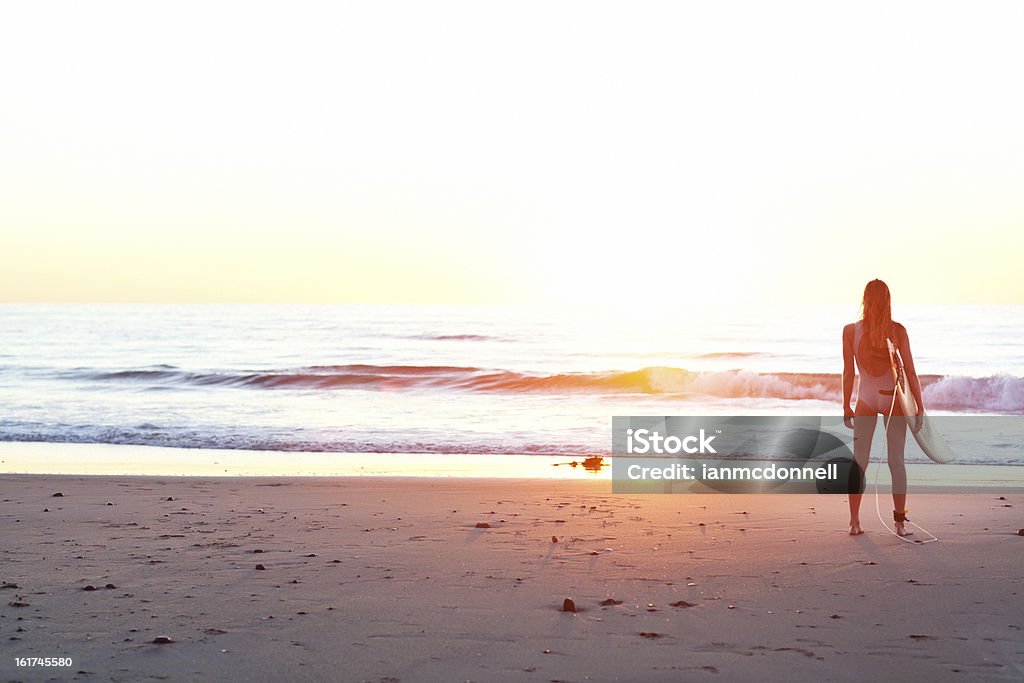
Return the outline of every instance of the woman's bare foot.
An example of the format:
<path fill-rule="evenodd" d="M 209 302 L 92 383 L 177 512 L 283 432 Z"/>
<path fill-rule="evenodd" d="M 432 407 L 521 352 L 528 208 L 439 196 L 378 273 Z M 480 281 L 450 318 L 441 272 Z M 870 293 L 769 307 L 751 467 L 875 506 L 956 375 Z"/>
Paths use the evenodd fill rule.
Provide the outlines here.
<path fill-rule="evenodd" d="M 851 522 L 850 527 L 849 535 L 859 535 L 864 533 L 860 526 L 859 521 L 857 522 Z"/>
<path fill-rule="evenodd" d="M 913 535 L 912 531 L 906 529 L 905 524 L 901 522 L 895 523 L 896 531 L 896 535 L 903 537 Z"/>
<path fill-rule="evenodd" d="M 896 534 L 901 537 L 912 535 L 914 533 L 906 529 L 905 524 L 907 520 L 906 509 L 902 512 L 896 511 L 893 512 L 894 523 L 896 530 Z"/>

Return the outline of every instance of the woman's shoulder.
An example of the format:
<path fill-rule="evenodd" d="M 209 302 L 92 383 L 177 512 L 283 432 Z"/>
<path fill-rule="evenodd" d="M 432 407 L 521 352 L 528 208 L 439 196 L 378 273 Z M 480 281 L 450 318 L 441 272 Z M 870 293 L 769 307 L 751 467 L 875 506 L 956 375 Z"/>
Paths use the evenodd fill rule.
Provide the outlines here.
<path fill-rule="evenodd" d="M 892 326 L 893 334 L 896 339 L 901 341 L 907 339 L 908 335 L 906 327 L 897 321 L 893 321 Z"/>

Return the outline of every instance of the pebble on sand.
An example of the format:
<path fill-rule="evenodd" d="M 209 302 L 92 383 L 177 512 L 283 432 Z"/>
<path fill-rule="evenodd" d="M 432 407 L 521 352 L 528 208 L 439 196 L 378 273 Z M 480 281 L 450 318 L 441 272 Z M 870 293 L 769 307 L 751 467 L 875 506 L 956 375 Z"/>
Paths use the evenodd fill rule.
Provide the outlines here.
<path fill-rule="evenodd" d="M 64 497 L 64 494 L 61 492 L 56 492 L 52 494 L 52 497 Z"/>
<path fill-rule="evenodd" d="M 556 536 L 552 536 L 551 538 L 551 542 L 554 543 L 558 543 L 558 539 Z"/>
<path fill-rule="evenodd" d="M 607 598 L 599 603 L 599 604 L 603 606 L 611 606 L 623 604 L 621 600 L 617 600 L 613 598 Z"/>
<path fill-rule="evenodd" d="M 481 529 L 485 529 L 490 528 L 490 524 L 485 522 L 480 522 L 476 523 L 475 528 Z"/>
<path fill-rule="evenodd" d="M 695 603 L 691 603 L 684 600 L 680 600 L 675 602 L 670 603 L 670 606 L 680 608 L 687 608 L 696 606 Z"/>
<path fill-rule="evenodd" d="M 562 604 L 562 612 L 577 612 L 577 609 L 573 600 L 567 597 L 564 600 Z"/>
<path fill-rule="evenodd" d="M 257 564 L 255 567 L 256 570 L 266 570 L 266 567 L 262 564 Z"/>
<path fill-rule="evenodd" d="M 90 584 L 85 586 L 81 589 L 84 591 L 93 591 L 97 590 L 95 586 L 94 586 Z"/>
<path fill-rule="evenodd" d="M 174 642 L 174 640 L 168 636 L 156 636 L 152 641 L 153 644 L 169 644 Z"/>

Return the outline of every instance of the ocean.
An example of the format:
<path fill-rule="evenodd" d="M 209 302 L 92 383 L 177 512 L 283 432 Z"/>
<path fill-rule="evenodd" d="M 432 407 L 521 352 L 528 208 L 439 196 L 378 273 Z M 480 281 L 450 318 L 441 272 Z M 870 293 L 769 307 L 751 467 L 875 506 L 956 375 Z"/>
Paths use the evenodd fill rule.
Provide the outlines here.
<path fill-rule="evenodd" d="M 193 448 L 372 454 L 377 453 L 601 455 L 609 454 L 612 415 L 833 415 L 841 413 L 841 327 L 858 316 L 857 305 L 703 308 L 669 302 L 640 310 L 522 306 L 0 304 L 0 441 L 126 444 Z M 907 326 L 930 414 L 1024 415 L 1024 306 L 1013 305 L 895 306 L 894 317 Z M 1018 447 L 964 461 L 991 464 L 1022 464 L 1022 450 Z M 908 451 L 908 461 L 924 458 Z"/>

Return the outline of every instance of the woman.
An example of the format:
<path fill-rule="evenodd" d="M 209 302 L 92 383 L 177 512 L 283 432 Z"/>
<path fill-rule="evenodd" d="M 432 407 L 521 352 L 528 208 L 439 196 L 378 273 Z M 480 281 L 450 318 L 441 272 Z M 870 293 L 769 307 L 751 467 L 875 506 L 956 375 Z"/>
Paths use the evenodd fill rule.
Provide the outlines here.
<path fill-rule="evenodd" d="M 894 380 L 887 340 L 891 340 L 900 353 L 911 391 L 918 407 L 918 416 L 924 415 L 920 383 L 915 369 L 907 332 L 904 326 L 892 320 L 890 291 L 883 281 L 876 279 L 867 284 L 863 295 L 861 320 L 844 327 L 842 336 L 844 365 L 843 376 L 844 417 L 845 425 L 854 430 L 854 456 L 861 473 L 860 482 L 863 482 L 870 456 L 870 450 L 878 414 L 899 416 L 903 414 L 898 401 L 894 401 Z M 906 536 L 912 533 L 906 530 L 906 472 L 904 462 L 904 449 L 906 438 L 906 419 L 890 420 L 887 432 L 888 462 L 891 474 L 894 509 L 893 516 L 898 536 Z M 859 516 L 862 493 L 850 493 L 850 535 L 862 534 Z M 860 377 L 856 408 L 851 409 L 855 364 Z"/>

